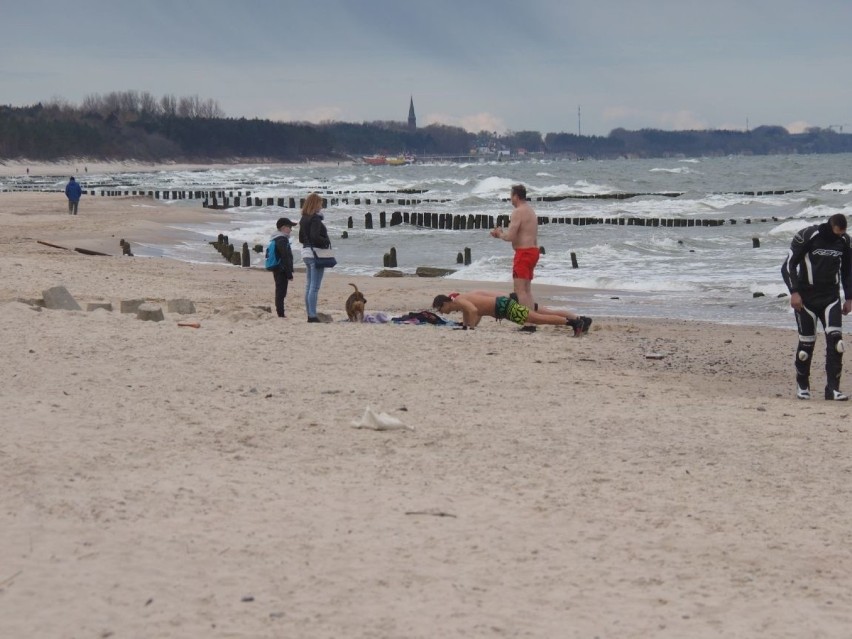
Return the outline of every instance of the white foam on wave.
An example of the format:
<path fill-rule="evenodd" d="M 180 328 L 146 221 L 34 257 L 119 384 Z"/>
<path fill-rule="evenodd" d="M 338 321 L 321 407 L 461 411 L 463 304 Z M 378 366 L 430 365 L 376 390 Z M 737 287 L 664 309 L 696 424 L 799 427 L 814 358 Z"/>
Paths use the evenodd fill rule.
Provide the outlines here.
<path fill-rule="evenodd" d="M 496 197 L 500 196 L 507 197 L 511 190 L 512 185 L 516 183 L 510 179 L 493 176 L 482 179 L 471 188 L 471 194 L 483 197 Z"/>
<path fill-rule="evenodd" d="M 535 195 L 548 196 L 592 195 L 607 194 L 616 192 L 619 190 L 609 185 L 596 184 L 585 180 L 578 180 L 573 185 L 559 184 L 550 185 L 535 188 Z"/>
<path fill-rule="evenodd" d="M 662 168 L 661 167 L 649 169 L 653 173 L 658 172 L 676 174 L 689 174 L 694 172 L 688 167 Z"/>
<path fill-rule="evenodd" d="M 831 191 L 838 192 L 845 194 L 852 193 L 852 184 L 849 184 L 837 182 L 832 182 L 834 183 L 829 183 L 822 186 L 821 190 Z"/>
<path fill-rule="evenodd" d="M 841 212 L 835 207 L 821 204 L 807 207 L 798 213 L 797 213 L 795 217 L 804 219 L 823 218 L 827 218 L 836 213 Z"/>
<path fill-rule="evenodd" d="M 609 289 L 639 292 L 689 292 L 699 290 L 698 286 L 691 282 L 657 278 L 631 278 L 619 276 L 605 275 L 596 276 L 589 274 L 578 275 L 576 271 L 568 271 L 558 274 L 545 274 L 536 278 L 535 283 L 588 289 Z"/>
<path fill-rule="evenodd" d="M 795 219 L 786 221 L 776 226 L 770 230 L 768 234 L 771 236 L 778 237 L 789 236 L 790 238 L 802 229 L 812 225 L 812 222 L 801 219 Z"/>
<path fill-rule="evenodd" d="M 360 177 L 353 174 L 348 174 L 344 175 L 335 176 L 334 181 L 339 183 L 348 184 L 353 183 Z"/>

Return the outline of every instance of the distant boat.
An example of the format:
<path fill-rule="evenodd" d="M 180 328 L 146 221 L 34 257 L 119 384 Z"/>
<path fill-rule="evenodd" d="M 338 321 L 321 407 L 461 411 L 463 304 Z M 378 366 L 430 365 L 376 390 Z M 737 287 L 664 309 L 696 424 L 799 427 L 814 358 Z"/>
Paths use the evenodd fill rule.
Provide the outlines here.
<path fill-rule="evenodd" d="M 396 166 L 411 164 L 415 162 L 415 158 L 411 156 L 399 156 L 395 157 L 391 157 L 386 159 L 386 164 Z"/>
<path fill-rule="evenodd" d="M 386 157 L 382 155 L 375 155 L 371 156 L 365 156 L 362 158 L 367 164 L 376 166 L 383 165 L 387 164 L 388 162 Z"/>

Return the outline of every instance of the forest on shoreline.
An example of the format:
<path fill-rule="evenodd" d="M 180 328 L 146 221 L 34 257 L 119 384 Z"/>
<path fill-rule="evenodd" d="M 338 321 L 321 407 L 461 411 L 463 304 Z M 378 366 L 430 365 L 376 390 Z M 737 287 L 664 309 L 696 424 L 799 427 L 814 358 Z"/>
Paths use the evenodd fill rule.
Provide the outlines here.
<path fill-rule="evenodd" d="M 214 101 L 166 96 L 157 101 L 149 93 L 127 92 L 88 96 L 79 107 L 60 101 L 17 107 L 0 105 L 0 158 L 50 162 L 79 156 L 107 161 L 133 160 L 154 162 L 173 161 L 243 161 L 258 159 L 292 162 L 351 159 L 377 154 L 423 157 L 518 156 L 533 154 L 579 158 L 651 157 L 839 153 L 852 152 L 852 135 L 826 128 L 814 128 L 794 135 L 781 126 L 760 126 L 748 131 L 716 130 L 669 131 L 655 129 L 629 130 L 617 127 L 606 136 L 585 136 L 563 132 L 543 134 L 537 131 L 508 132 L 501 135 L 485 131 L 473 134 L 459 127 L 435 124 L 409 131 L 407 122 L 382 121 L 366 122 L 283 123 L 269 120 L 226 117 Z"/>

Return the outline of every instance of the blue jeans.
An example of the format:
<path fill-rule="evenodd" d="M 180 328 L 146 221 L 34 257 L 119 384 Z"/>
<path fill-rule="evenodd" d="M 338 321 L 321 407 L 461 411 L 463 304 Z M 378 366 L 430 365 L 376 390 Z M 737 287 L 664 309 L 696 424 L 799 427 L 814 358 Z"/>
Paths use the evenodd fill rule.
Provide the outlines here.
<path fill-rule="evenodd" d="M 325 268 L 315 266 L 315 258 L 304 258 L 304 262 L 306 266 L 306 279 L 305 302 L 306 311 L 309 318 L 317 316 L 317 306 L 319 290 L 321 285 Z"/>

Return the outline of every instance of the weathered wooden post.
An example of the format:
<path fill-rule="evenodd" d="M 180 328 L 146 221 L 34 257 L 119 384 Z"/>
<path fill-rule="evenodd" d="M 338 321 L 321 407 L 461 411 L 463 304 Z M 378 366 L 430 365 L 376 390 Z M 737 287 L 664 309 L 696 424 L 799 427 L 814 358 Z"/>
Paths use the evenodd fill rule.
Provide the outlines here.
<path fill-rule="evenodd" d="M 463 264 L 464 262 L 464 257 L 461 251 L 457 254 L 456 263 L 459 264 Z"/>
<path fill-rule="evenodd" d="M 379 220 L 380 228 L 385 228 L 386 226 L 386 213 L 387 212 L 383 211 L 379 213 Z"/>
<path fill-rule="evenodd" d="M 347 228 L 352 229 L 354 228 L 353 220 L 353 216 L 349 216 L 347 222 Z"/>
<path fill-rule="evenodd" d="M 576 254 L 575 252 L 571 252 L 570 255 L 572 266 L 574 269 L 578 268 L 578 264 Z"/>
<path fill-rule="evenodd" d="M 754 237 L 752 238 L 753 248 L 759 248 L 760 246 L 760 241 L 758 237 Z"/>
<path fill-rule="evenodd" d="M 395 247 L 391 247 L 389 255 L 390 255 L 390 268 L 396 268 L 397 266 L 397 255 Z"/>
<path fill-rule="evenodd" d="M 467 265 L 466 266 L 471 264 L 471 250 L 469 247 L 465 247 L 464 252 L 464 265 Z"/>
<path fill-rule="evenodd" d="M 242 246 L 242 267 L 251 267 L 251 261 L 249 248 L 247 242 L 244 242 Z"/>
<path fill-rule="evenodd" d="M 372 215 L 369 211 L 365 215 L 365 229 L 373 229 L 373 224 Z"/>

